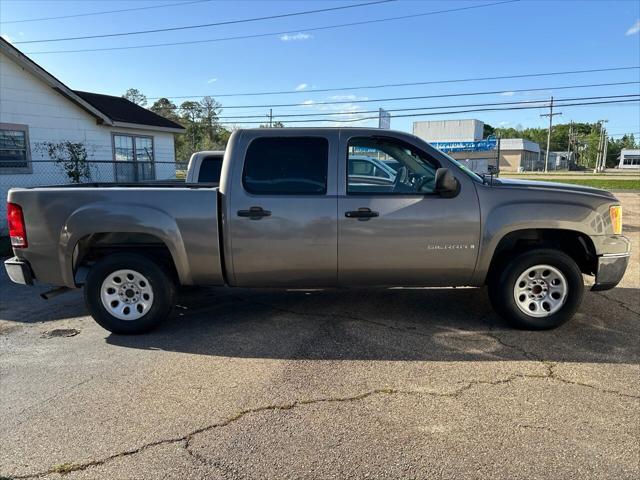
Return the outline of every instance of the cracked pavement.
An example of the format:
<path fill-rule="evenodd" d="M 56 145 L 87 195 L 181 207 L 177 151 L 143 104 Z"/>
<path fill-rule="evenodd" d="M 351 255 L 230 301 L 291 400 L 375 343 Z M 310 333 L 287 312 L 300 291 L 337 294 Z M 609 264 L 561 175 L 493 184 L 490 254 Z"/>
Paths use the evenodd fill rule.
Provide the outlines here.
<path fill-rule="evenodd" d="M 44 302 L 31 290 L 11 284 L 2 271 L 0 284 L 0 478 L 120 479 L 387 478 L 640 478 L 640 277 L 638 263 L 640 228 L 640 193 L 621 193 L 626 233 L 633 241 L 633 258 L 624 280 L 616 290 L 587 294 L 574 320 L 549 333 L 513 331 L 493 313 L 482 289 L 390 289 L 335 291 L 288 291 L 201 289 L 184 292 L 172 318 L 152 334 L 130 337 L 109 334 L 88 318 L 78 291 Z M 57 329 L 78 329 L 75 336 L 42 335 Z"/>

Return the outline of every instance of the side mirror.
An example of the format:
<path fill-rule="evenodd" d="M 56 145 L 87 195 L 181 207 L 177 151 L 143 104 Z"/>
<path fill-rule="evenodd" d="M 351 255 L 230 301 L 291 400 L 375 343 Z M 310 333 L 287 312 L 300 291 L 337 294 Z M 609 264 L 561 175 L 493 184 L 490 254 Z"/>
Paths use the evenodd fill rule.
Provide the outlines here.
<path fill-rule="evenodd" d="M 460 185 L 458 181 L 448 168 L 440 168 L 436 170 L 435 179 L 435 192 L 444 198 L 450 198 L 455 197 L 459 193 Z"/>

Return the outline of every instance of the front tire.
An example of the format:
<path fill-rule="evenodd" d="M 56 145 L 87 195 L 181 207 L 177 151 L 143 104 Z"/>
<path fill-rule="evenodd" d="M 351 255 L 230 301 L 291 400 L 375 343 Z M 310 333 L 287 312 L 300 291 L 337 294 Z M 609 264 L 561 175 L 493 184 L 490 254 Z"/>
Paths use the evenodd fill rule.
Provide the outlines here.
<path fill-rule="evenodd" d="M 501 268 L 493 277 L 489 285 L 489 297 L 496 312 L 513 326 L 520 329 L 533 330 L 544 330 L 558 327 L 573 317 L 582 300 L 584 289 L 582 274 L 576 262 L 563 252 L 552 249 L 536 249 L 519 254 Z"/>
<path fill-rule="evenodd" d="M 165 270 L 152 260 L 142 255 L 127 253 L 119 253 L 106 256 L 98 261 L 89 272 L 84 288 L 85 303 L 94 320 L 105 329 L 118 334 L 136 334 L 146 332 L 154 328 L 166 318 L 173 307 L 175 296 L 175 284 Z"/>

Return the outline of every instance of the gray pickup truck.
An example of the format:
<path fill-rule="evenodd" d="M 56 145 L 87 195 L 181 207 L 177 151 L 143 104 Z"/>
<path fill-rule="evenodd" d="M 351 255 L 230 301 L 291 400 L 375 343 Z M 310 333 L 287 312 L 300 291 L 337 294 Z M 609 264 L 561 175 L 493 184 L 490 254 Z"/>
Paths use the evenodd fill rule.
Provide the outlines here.
<path fill-rule="evenodd" d="M 241 287 L 319 288 L 362 286 L 488 286 L 490 300 L 496 311 L 517 328 L 551 329 L 571 318 L 583 298 L 583 274 L 595 276 L 594 290 L 612 289 L 622 278 L 629 258 L 630 243 L 622 234 L 621 208 L 616 198 L 606 191 L 570 185 L 479 177 L 415 136 L 393 131 L 354 128 L 242 129 L 232 134 L 222 161 L 204 178 L 215 183 L 199 183 L 193 169 L 202 169 L 202 162 L 192 160 L 189 182 L 141 185 L 98 184 L 11 189 L 8 195 L 9 228 L 15 257 L 4 262 L 12 281 L 30 285 L 36 281 L 69 288 L 83 287 L 87 307 L 98 324 L 115 333 L 139 333 L 157 326 L 172 310 L 177 286 L 202 285 Z M 362 164 L 362 159 L 373 159 L 374 168 Z"/>

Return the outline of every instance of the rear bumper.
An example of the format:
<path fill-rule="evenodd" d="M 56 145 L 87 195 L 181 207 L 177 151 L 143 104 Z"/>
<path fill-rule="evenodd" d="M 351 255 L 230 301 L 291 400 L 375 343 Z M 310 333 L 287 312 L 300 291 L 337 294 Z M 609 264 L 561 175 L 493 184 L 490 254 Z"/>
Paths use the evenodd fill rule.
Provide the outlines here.
<path fill-rule="evenodd" d="M 620 282 L 623 277 L 627 267 L 630 255 L 628 251 L 627 253 L 605 254 L 598 257 L 598 264 L 595 283 L 591 290 L 594 291 L 608 290 L 613 288 Z"/>
<path fill-rule="evenodd" d="M 33 285 L 34 277 L 30 266 L 28 262 L 17 257 L 13 257 L 4 262 L 6 272 L 11 280 L 15 283 L 29 285 Z"/>

